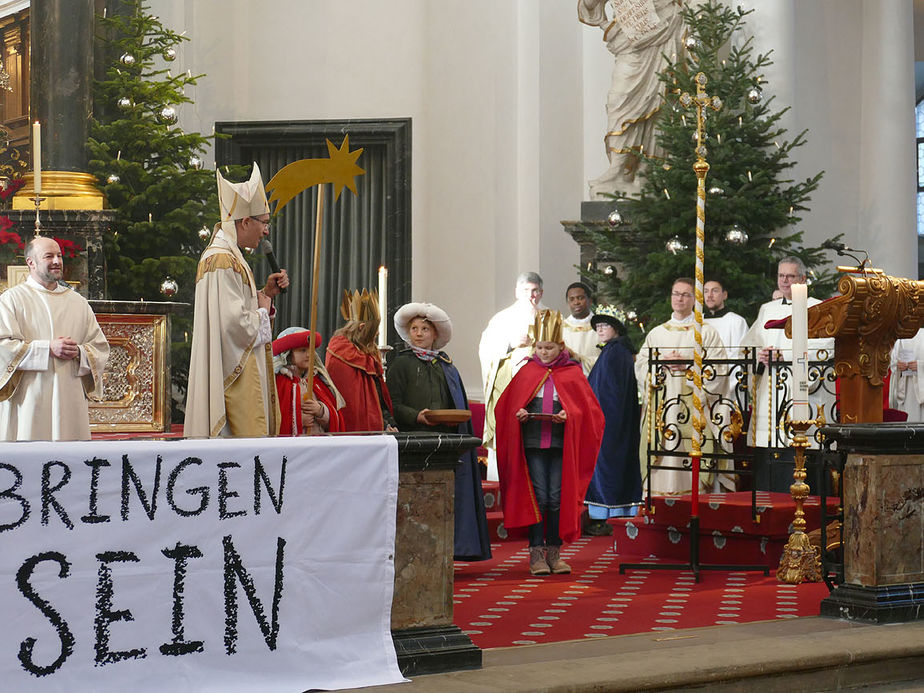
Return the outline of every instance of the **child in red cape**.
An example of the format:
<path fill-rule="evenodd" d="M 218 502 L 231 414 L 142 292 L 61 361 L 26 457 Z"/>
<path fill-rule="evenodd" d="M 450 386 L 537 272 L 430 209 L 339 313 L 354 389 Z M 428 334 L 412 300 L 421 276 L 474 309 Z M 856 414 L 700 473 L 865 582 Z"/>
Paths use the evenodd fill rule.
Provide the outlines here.
<path fill-rule="evenodd" d="M 341 315 L 347 323 L 334 333 L 326 348 L 326 366 L 334 383 L 347 403 L 340 413 L 344 432 L 397 430 L 393 416 L 391 399 L 385 382 L 380 354 L 376 344 L 376 336 L 380 322 L 377 293 L 364 290 L 350 292 L 345 290 L 341 306 Z"/>
<path fill-rule="evenodd" d="M 300 327 L 285 329 L 272 344 L 273 348 L 275 380 L 280 404 L 280 436 L 294 436 L 310 433 L 337 432 L 342 428 L 338 410 L 344 406 L 344 402 L 316 353 L 314 367 L 315 373 L 312 386 L 314 398 L 305 398 L 309 365 L 309 345 L 310 331 Z M 315 350 L 322 344 L 321 334 L 315 333 Z"/>
<path fill-rule="evenodd" d="M 561 544 L 580 537 L 580 517 L 586 492 L 593 474 L 604 427 L 604 415 L 580 365 L 568 357 L 562 338 L 562 319 L 559 311 L 543 310 L 538 313 L 533 328 L 534 354 L 518 371 L 499 399 L 495 408 L 497 425 L 496 438 L 501 499 L 505 527 L 528 527 L 530 553 L 529 568 L 532 575 L 569 574 L 572 570 L 560 557 Z"/>

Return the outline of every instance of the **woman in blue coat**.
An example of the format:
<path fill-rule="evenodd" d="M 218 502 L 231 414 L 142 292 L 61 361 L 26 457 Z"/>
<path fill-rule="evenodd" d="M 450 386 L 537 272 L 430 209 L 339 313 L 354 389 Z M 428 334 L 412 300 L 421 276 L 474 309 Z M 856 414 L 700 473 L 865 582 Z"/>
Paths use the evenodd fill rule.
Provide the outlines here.
<path fill-rule="evenodd" d="M 609 517 L 635 516 L 641 496 L 641 478 L 639 460 L 640 428 L 640 412 L 637 383 L 633 367 L 635 351 L 626 333 L 624 312 L 614 306 L 597 306 L 591 321 L 600 341 L 601 353 L 588 378 L 605 416 L 605 429 L 594 473 L 586 497 L 590 522 L 584 533 L 594 536 L 611 534 L 612 528 L 605 522 Z"/>

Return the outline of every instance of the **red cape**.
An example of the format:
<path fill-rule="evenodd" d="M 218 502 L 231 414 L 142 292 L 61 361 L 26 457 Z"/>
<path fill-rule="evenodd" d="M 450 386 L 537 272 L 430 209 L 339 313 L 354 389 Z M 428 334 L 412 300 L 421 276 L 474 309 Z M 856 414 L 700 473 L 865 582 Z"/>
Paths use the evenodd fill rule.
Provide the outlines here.
<path fill-rule="evenodd" d="M 501 500 L 505 527 L 526 527 L 542 520 L 531 483 L 522 443 L 522 427 L 515 417 L 515 411 L 525 407 L 534 397 L 547 376 L 551 374 L 561 405 L 567 413 L 564 435 L 560 521 L 560 537 L 569 543 L 580 536 L 580 520 L 585 495 L 594 471 L 605 423 L 602 410 L 580 366 L 574 362 L 552 369 L 530 360 L 518 372 L 498 400 L 495 408 L 497 453 Z"/>
<path fill-rule="evenodd" d="M 392 411 L 392 403 L 383 378 L 382 366 L 379 360 L 370 355 L 359 350 L 352 342 L 340 335 L 336 335 L 329 341 L 326 351 L 326 367 L 334 384 L 341 394 L 346 403 L 340 414 L 343 431 L 384 431 L 384 422 L 376 384 L 378 379 L 386 406 Z"/>
<path fill-rule="evenodd" d="M 302 434 L 301 390 L 298 385 L 298 381 L 282 373 L 276 373 L 275 379 L 280 407 L 280 423 L 279 436 L 287 436 L 298 435 Z M 328 409 L 330 417 L 328 428 L 328 432 L 337 432 L 342 430 L 340 416 L 337 409 L 336 398 L 326 384 L 315 374 L 313 381 L 313 389 L 316 400 L 324 404 Z"/>

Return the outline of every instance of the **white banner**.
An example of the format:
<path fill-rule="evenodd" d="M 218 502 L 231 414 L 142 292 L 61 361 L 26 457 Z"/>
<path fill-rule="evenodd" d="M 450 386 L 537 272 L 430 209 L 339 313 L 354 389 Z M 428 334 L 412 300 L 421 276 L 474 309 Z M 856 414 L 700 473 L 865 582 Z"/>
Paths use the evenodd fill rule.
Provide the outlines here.
<path fill-rule="evenodd" d="M 299 693 L 304 690 L 347 688 L 402 681 L 390 633 L 398 472 L 396 441 L 390 436 L 348 436 L 328 438 L 289 438 L 144 442 L 17 443 L 0 445 L 0 689 L 12 691 L 222 691 Z"/>

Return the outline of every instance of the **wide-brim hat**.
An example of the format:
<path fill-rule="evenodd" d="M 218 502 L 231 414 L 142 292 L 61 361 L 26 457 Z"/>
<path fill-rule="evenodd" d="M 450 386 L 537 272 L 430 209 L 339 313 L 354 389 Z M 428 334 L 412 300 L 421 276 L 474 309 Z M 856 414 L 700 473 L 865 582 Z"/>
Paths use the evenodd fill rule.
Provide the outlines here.
<path fill-rule="evenodd" d="M 278 338 L 272 342 L 273 354 L 275 356 L 293 349 L 303 347 L 308 347 L 310 331 L 304 328 L 289 328 L 281 333 Z M 315 349 L 319 348 L 323 342 L 322 336 L 315 331 L 314 335 Z"/>
<path fill-rule="evenodd" d="M 432 350 L 440 350 L 448 344 L 452 336 L 452 325 L 447 313 L 434 304 L 413 302 L 402 306 L 394 313 L 394 325 L 397 333 L 405 342 L 410 343 L 408 332 L 408 327 L 413 318 L 424 318 L 432 324 L 436 333 L 436 337 L 432 346 Z"/>

